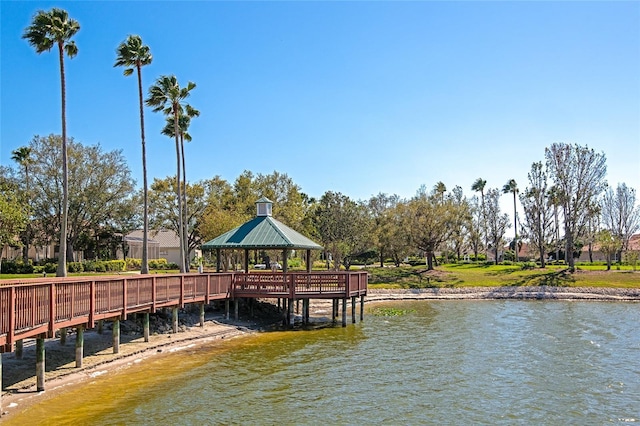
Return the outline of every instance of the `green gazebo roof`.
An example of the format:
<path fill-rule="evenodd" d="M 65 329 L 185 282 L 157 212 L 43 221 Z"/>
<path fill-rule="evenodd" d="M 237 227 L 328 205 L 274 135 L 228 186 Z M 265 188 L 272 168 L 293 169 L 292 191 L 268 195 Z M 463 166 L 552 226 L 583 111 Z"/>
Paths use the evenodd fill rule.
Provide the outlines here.
<path fill-rule="evenodd" d="M 207 242 L 202 245 L 202 250 L 221 249 L 322 249 L 322 247 L 313 241 L 275 219 L 269 215 L 258 216 L 238 227 L 225 233 L 214 239 Z"/>

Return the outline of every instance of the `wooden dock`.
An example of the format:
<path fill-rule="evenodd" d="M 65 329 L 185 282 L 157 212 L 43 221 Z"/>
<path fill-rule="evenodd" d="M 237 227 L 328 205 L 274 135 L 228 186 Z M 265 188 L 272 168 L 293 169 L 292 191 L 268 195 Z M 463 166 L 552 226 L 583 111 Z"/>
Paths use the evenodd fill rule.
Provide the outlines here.
<path fill-rule="evenodd" d="M 204 324 L 204 306 L 212 301 L 221 300 L 235 303 L 235 315 L 238 319 L 238 302 L 240 298 L 276 298 L 282 301 L 287 323 L 293 323 L 293 303 L 298 300 L 303 301 L 303 321 L 308 320 L 310 299 L 334 299 L 334 319 L 337 314 L 338 304 L 342 299 L 342 325 L 346 326 L 347 299 L 352 299 L 352 321 L 356 321 L 355 311 L 356 299 L 360 297 L 360 317 L 362 321 L 364 298 L 367 292 L 367 272 L 296 272 L 290 273 L 253 272 L 245 273 L 163 274 L 87 277 L 46 278 L 0 281 L 0 352 L 20 351 L 23 339 L 36 338 L 37 356 L 36 374 L 38 382 L 37 390 L 44 390 L 44 339 L 54 337 L 57 330 L 73 327 L 77 328 L 76 366 L 82 366 L 82 334 L 84 329 L 91 328 L 103 320 L 113 320 L 114 354 L 118 352 L 119 338 L 119 321 L 134 313 L 145 313 L 143 324 L 145 338 L 148 342 L 149 324 L 149 314 L 160 308 L 172 308 L 174 331 L 177 331 L 178 309 L 190 304 L 200 304 L 201 323 Z M 227 303 L 227 317 L 229 314 L 229 303 Z"/>

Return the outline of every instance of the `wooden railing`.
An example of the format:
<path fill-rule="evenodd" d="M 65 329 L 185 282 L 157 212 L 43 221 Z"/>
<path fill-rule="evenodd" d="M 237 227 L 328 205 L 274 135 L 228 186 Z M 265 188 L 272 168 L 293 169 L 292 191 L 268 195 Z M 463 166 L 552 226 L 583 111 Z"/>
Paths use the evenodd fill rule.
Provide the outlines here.
<path fill-rule="evenodd" d="M 0 287 L 0 345 L 10 344 L 16 340 L 36 336 L 45 332 L 51 336 L 58 329 L 87 323 L 91 328 L 97 320 L 122 316 L 131 313 L 148 311 L 153 312 L 158 308 L 169 306 L 183 306 L 187 303 L 207 303 L 211 300 L 229 299 L 233 278 L 233 273 L 218 274 L 148 275 L 131 277 L 77 278 L 25 280 L 21 283 L 4 282 Z"/>
<path fill-rule="evenodd" d="M 235 297 L 308 298 L 344 298 L 365 295 L 367 290 L 367 272 L 269 273 L 256 272 L 252 273 L 222 273 L 166 275 L 139 275 L 127 277 L 108 277 L 94 278 L 88 277 L 56 278 L 15 281 L 5 281 L 0 284 L 0 345 L 10 344 L 17 340 L 37 336 L 46 332 L 50 337 L 57 329 L 85 324 L 92 328 L 97 320 L 124 316 L 129 313 L 142 312 L 154 312 L 159 308 L 171 306 L 181 307 L 189 303 L 207 303 L 211 300 L 223 300 Z"/>

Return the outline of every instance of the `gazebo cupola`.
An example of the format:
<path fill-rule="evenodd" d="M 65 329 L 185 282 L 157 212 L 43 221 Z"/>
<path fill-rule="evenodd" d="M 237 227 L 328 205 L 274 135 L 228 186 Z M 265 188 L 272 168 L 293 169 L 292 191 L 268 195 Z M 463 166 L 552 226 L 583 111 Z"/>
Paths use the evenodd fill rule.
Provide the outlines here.
<path fill-rule="evenodd" d="M 260 217 L 268 216 L 272 216 L 272 208 L 273 202 L 267 198 L 266 197 L 262 197 L 256 201 L 257 211 L 257 216 Z"/>

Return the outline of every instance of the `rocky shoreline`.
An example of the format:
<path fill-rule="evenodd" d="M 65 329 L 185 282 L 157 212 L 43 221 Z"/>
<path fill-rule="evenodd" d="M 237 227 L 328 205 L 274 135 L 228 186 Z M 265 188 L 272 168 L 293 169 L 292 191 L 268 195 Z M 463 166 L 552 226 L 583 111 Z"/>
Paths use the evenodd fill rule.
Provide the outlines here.
<path fill-rule="evenodd" d="M 606 301 L 640 301 L 640 288 L 613 288 L 591 287 L 523 286 L 513 286 L 503 287 L 471 287 L 447 288 L 399 289 L 368 289 L 367 302 L 391 300 L 438 300 L 442 299 L 447 300 L 471 299 L 481 300 L 504 299 L 553 300 L 583 300 Z"/>

